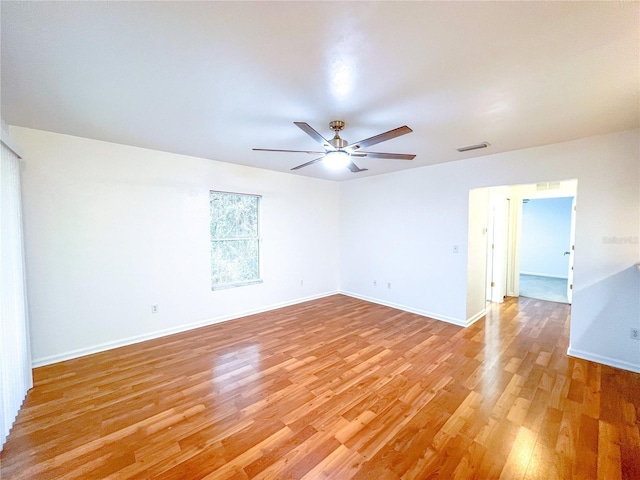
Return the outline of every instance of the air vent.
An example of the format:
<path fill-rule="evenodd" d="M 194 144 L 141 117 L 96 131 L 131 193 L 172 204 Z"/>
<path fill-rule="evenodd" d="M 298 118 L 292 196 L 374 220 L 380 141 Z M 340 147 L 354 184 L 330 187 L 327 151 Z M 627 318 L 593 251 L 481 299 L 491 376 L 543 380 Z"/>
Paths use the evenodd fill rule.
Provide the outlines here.
<path fill-rule="evenodd" d="M 558 189 L 560 188 L 561 184 L 560 182 L 542 182 L 544 183 L 540 183 L 536 184 L 536 190 L 541 191 L 547 190 Z"/>
<path fill-rule="evenodd" d="M 490 144 L 487 142 L 483 142 L 478 144 L 457 148 L 458 153 L 459 152 L 464 152 L 488 147 Z"/>

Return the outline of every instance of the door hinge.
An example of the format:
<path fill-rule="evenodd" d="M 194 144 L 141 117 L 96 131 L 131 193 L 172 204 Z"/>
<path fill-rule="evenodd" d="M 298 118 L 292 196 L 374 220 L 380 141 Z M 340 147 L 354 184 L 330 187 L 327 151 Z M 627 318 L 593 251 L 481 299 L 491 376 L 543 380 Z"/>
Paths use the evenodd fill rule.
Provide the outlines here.
<path fill-rule="evenodd" d="M 570 291 L 571 289 L 572 291 L 573 286 L 571 283 L 569 286 Z"/>
<path fill-rule="evenodd" d="M 493 282 L 492 281 L 490 286 L 493 287 L 495 286 L 495 283 Z"/>

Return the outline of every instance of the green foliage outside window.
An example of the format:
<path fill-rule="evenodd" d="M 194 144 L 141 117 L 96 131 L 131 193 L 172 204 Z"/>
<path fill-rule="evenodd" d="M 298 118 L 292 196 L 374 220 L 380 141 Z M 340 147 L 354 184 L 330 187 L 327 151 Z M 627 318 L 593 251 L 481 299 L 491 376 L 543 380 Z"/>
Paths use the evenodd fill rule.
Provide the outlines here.
<path fill-rule="evenodd" d="M 261 282 L 259 255 L 260 246 L 259 237 L 259 208 L 260 196 L 210 191 L 211 233 L 211 272 L 212 290 Z"/>

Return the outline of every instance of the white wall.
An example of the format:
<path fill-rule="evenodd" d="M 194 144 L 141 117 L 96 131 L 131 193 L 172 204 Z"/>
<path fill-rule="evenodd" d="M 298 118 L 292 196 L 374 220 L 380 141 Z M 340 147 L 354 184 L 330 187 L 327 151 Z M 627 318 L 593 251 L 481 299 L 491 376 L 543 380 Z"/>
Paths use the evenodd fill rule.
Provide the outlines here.
<path fill-rule="evenodd" d="M 338 290 L 338 187 L 337 183 L 207 160 L 22 128 L 13 127 L 11 131 L 24 150 L 23 188 L 27 267 L 34 364 L 43 364 L 216 321 L 328 294 Z M 262 195 L 261 217 L 263 284 L 211 292 L 209 240 L 209 189 Z M 151 315 L 151 304 L 159 304 L 159 313 Z"/>
<path fill-rule="evenodd" d="M 341 183 L 341 289 L 346 293 L 462 325 L 467 323 L 466 298 L 469 189 L 458 189 L 454 183 L 465 179 L 451 177 L 452 166 L 444 164 L 429 167 L 376 176 Z M 453 245 L 459 245 L 458 253 L 453 253 Z M 459 168 L 460 175 L 466 175 L 464 168 Z M 391 289 L 386 287 L 390 281 Z"/>
<path fill-rule="evenodd" d="M 342 236 L 341 289 L 353 295 L 396 306 L 460 324 L 466 324 L 476 312 L 467 309 L 467 284 L 475 281 L 467 275 L 469 189 L 482 187 L 534 183 L 553 180 L 577 179 L 579 204 L 577 214 L 574 291 L 571 328 L 571 353 L 640 372 L 640 342 L 629 339 L 629 328 L 640 326 L 640 314 L 637 279 L 628 282 L 628 269 L 638 262 L 640 171 L 640 131 L 633 130 L 556 144 L 354 180 L 341 184 L 341 230 Z M 629 239 L 607 244 L 605 238 Z M 454 254 L 451 247 L 460 244 L 460 253 Z M 606 309 L 613 303 L 620 305 L 616 311 Z M 385 289 L 387 280 L 392 282 L 392 289 Z M 372 279 L 378 279 L 378 287 L 372 285 Z M 477 282 L 484 282 L 482 275 L 478 274 Z"/>
<path fill-rule="evenodd" d="M 23 186 L 27 265 L 34 363 L 46 363 L 104 348 L 327 294 L 337 290 L 463 325 L 477 317 L 479 300 L 470 300 L 471 285 L 485 285 L 482 268 L 469 268 L 469 191 L 475 188 L 577 178 L 578 182 L 574 298 L 571 329 L 571 354 L 640 371 L 640 342 L 629 339 L 629 327 L 640 328 L 639 275 L 629 273 L 639 257 L 640 191 L 639 130 L 629 131 L 349 181 L 342 184 L 22 128 L 11 129 L 24 151 Z M 209 290 L 208 189 L 263 194 L 264 284 L 215 292 Z M 151 315 L 150 304 L 160 305 L 160 313 Z"/>

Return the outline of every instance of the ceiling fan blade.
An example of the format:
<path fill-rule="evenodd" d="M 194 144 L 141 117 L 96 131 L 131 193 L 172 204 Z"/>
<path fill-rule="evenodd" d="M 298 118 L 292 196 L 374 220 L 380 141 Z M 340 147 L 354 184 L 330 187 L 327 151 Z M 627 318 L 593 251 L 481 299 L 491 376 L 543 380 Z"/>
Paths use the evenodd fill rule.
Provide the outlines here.
<path fill-rule="evenodd" d="M 386 159 L 407 160 L 413 160 L 416 155 L 414 154 L 402 154 L 390 153 L 368 152 L 361 152 L 358 154 L 354 154 L 359 156 L 361 155 L 365 157 L 372 158 Z"/>
<path fill-rule="evenodd" d="M 376 144 L 395 138 L 399 136 L 407 134 L 412 132 L 412 129 L 405 125 L 381 134 L 353 143 L 347 146 L 344 150 L 351 151 L 355 151 Z"/>
<path fill-rule="evenodd" d="M 272 149 L 258 148 L 253 148 L 252 150 L 256 151 L 260 151 L 281 152 L 289 152 L 298 153 L 317 154 L 323 154 L 326 152 L 314 151 L 290 150 L 280 149 Z"/>
<path fill-rule="evenodd" d="M 304 122 L 293 122 L 297 126 L 311 137 L 317 142 L 321 144 L 325 149 L 332 150 L 336 150 L 325 138 L 309 125 Z"/>
<path fill-rule="evenodd" d="M 355 163 L 351 162 L 347 165 L 347 167 L 351 172 L 355 173 L 369 170 L 367 169 L 360 169 Z"/>
<path fill-rule="evenodd" d="M 324 156 L 323 156 L 313 160 L 297 166 L 292 168 L 291 169 L 291 170 L 295 170 L 300 169 L 307 166 L 311 165 L 320 161 L 324 159 Z"/>

